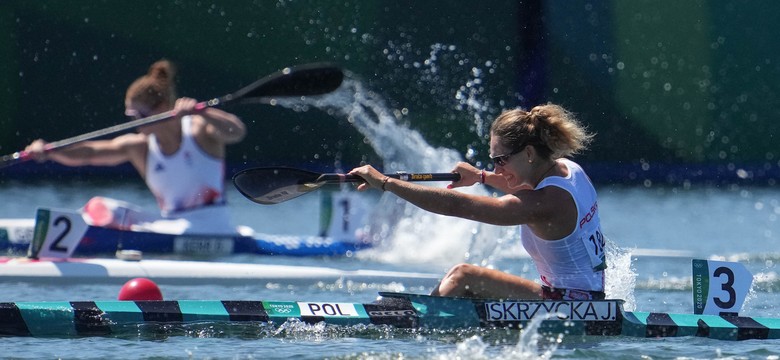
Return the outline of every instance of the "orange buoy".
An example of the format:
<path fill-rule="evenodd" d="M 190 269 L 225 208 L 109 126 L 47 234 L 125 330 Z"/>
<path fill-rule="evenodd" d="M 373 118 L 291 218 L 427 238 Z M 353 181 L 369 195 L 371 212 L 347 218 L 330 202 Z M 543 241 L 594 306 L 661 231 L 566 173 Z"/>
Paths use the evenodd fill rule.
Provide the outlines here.
<path fill-rule="evenodd" d="M 143 300 L 164 300 L 161 291 L 156 283 L 146 278 L 134 278 L 125 283 L 121 289 L 118 296 L 118 300 L 130 300 L 134 301 Z"/>

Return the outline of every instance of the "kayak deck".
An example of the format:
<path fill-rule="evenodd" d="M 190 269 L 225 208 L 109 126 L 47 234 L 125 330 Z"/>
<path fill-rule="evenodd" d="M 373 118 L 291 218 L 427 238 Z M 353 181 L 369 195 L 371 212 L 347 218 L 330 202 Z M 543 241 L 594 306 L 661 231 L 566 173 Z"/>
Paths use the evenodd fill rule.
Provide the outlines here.
<path fill-rule="evenodd" d="M 138 325 L 147 324 L 175 325 L 180 324 L 261 323 L 278 326 L 289 321 L 299 321 L 309 324 L 322 323 L 341 326 L 364 325 L 387 326 L 398 328 L 458 329 L 463 328 L 526 328 L 532 321 L 541 320 L 538 332 L 564 334 L 568 336 L 608 336 L 663 337 L 696 336 L 725 340 L 766 339 L 780 339 L 780 319 L 730 316 L 628 312 L 622 311 L 622 300 L 582 301 L 511 301 L 447 298 L 413 294 L 381 293 L 382 299 L 373 303 L 326 302 L 185 300 L 175 301 L 113 301 L 33 302 L 0 303 L 0 335 L 14 336 L 69 337 L 79 336 L 119 336 L 126 331 L 139 332 Z"/>

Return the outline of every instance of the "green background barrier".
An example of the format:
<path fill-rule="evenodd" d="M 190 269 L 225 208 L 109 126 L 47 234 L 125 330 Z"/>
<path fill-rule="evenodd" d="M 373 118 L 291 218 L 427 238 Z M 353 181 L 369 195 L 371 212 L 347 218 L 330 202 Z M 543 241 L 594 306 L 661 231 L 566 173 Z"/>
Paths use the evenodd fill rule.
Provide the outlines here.
<path fill-rule="evenodd" d="M 767 177 L 778 172 L 778 85 L 780 81 L 780 48 L 774 44 L 780 3 L 769 1 L 530 1 L 450 2 L 394 1 L 98 1 L 94 0 L 46 1 L 5 0 L 0 5 L 0 153 L 16 152 L 38 137 L 54 141 L 126 121 L 123 112 L 124 90 L 156 60 L 165 57 L 179 65 L 179 94 L 203 100 L 225 94 L 286 66 L 317 61 L 337 62 L 388 102 L 387 106 L 403 122 L 420 131 L 431 145 L 453 148 L 477 164 L 487 161 L 487 127 L 502 108 L 557 102 L 572 110 L 598 136 L 594 146 L 580 160 L 612 169 L 635 167 L 644 170 L 670 164 L 692 169 L 713 168 L 711 177 L 748 168 L 747 177 Z M 229 147 L 229 163 L 326 167 L 338 162 L 348 169 L 362 162 L 382 162 L 347 121 L 319 111 L 296 112 L 276 106 L 243 105 L 230 108 L 247 122 L 250 134 L 243 143 Z"/>

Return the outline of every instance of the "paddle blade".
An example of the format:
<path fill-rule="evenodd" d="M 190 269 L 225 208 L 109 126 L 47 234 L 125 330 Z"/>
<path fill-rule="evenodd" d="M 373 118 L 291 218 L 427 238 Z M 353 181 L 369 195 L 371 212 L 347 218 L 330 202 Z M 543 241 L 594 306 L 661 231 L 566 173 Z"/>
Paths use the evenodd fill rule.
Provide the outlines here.
<path fill-rule="evenodd" d="M 243 98 L 243 102 L 262 102 L 274 97 L 292 97 L 322 95 L 334 91 L 342 84 L 344 76 L 343 71 L 335 65 L 326 63 L 315 63 L 286 68 L 278 72 L 263 78 L 250 85 L 231 94 L 227 100 Z"/>
<path fill-rule="evenodd" d="M 232 179 L 235 186 L 241 194 L 253 202 L 265 205 L 277 204 L 297 197 L 320 188 L 326 182 L 317 182 L 320 174 L 298 169 L 273 167 L 275 168 L 255 168 L 243 170 L 235 174 Z"/>

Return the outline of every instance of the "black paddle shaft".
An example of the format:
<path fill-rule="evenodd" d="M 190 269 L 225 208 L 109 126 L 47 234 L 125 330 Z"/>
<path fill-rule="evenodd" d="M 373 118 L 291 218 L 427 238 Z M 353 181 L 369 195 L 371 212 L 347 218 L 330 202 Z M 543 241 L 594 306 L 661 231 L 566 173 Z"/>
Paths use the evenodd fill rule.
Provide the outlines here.
<path fill-rule="evenodd" d="M 284 167 L 262 167 L 242 170 L 234 175 L 232 180 L 239 192 L 251 201 L 261 204 L 268 205 L 276 204 L 287 201 L 318 189 L 327 184 L 351 183 L 364 181 L 361 177 L 354 175 L 330 173 L 322 174 L 304 170 Z M 460 181 L 460 174 L 454 173 L 408 173 L 401 172 L 384 175 L 389 177 L 406 181 Z"/>

